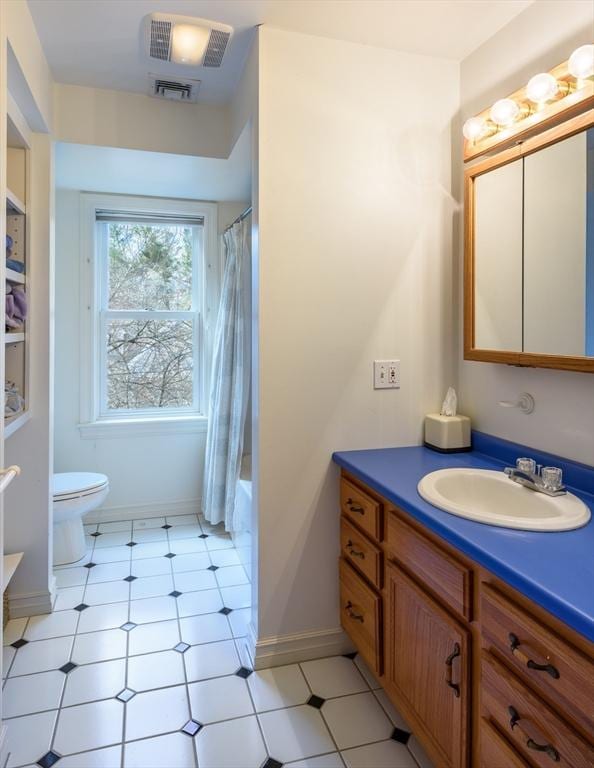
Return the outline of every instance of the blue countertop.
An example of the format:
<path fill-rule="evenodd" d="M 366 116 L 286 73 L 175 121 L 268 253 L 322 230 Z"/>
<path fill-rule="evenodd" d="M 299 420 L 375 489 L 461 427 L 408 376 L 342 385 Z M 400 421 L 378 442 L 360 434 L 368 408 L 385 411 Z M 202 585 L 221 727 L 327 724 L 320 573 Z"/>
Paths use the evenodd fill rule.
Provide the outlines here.
<path fill-rule="evenodd" d="M 594 643 L 594 469 L 477 433 L 473 433 L 473 450 L 466 453 L 441 454 L 420 446 L 400 448 L 337 452 L 333 456 L 334 462 L 359 478 L 375 491 L 401 508 L 440 537 Z M 593 516 L 587 525 L 577 530 L 553 533 L 528 532 L 491 526 L 471 521 L 442 511 L 422 499 L 417 490 L 418 481 L 427 473 L 449 467 L 468 467 L 500 470 L 521 455 L 533 456 L 538 462 L 562 466 L 566 483 L 592 510 Z"/>

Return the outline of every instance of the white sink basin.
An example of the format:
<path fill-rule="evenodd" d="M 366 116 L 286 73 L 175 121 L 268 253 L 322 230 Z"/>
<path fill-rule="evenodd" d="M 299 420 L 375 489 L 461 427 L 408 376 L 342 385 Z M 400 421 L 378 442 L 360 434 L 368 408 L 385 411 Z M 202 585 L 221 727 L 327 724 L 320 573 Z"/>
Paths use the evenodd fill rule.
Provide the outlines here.
<path fill-rule="evenodd" d="M 591 514 L 589 508 L 573 494 L 569 493 L 554 498 L 524 487 L 508 478 L 502 471 L 481 470 L 468 468 L 452 468 L 435 471 L 423 477 L 418 485 L 418 492 L 429 503 L 452 514 L 490 525 L 533 531 L 559 531 L 575 529 L 584 525 L 589 521 Z"/>

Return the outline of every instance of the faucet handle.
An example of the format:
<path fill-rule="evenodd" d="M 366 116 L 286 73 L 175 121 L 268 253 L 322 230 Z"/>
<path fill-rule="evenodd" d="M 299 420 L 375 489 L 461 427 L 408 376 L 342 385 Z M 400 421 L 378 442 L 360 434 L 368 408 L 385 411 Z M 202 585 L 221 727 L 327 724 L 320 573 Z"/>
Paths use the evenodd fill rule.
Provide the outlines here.
<path fill-rule="evenodd" d="M 534 459 L 525 457 L 520 458 L 516 459 L 516 468 L 521 471 L 529 474 L 533 475 L 537 474 L 537 465 Z"/>
<path fill-rule="evenodd" d="M 563 482 L 562 469 L 557 467 L 542 467 L 541 473 L 542 481 L 545 488 L 552 491 L 560 490 L 563 486 Z"/>

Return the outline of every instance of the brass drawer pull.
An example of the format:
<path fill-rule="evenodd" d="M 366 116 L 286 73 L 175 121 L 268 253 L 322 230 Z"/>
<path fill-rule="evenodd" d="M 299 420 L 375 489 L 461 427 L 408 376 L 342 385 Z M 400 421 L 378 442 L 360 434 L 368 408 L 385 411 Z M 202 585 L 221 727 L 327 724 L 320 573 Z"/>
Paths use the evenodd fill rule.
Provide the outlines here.
<path fill-rule="evenodd" d="M 526 734 L 519 724 L 521 719 L 519 714 L 513 706 L 508 706 L 508 712 L 510 716 L 510 727 L 512 731 L 517 727 L 519 732 L 526 738 L 526 747 L 535 751 L 546 753 L 554 762 L 560 762 L 560 757 L 558 751 L 550 744 L 539 744 Z"/>
<path fill-rule="evenodd" d="M 355 550 L 353 547 L 354 547 L 352 540 L 348 540 L 346 544 L 347 550 L 348 548 L 349 555 L 354 557 L 358 557 L 365 560 L 365 556 L 364 552 Z"/>
<path fill-rule="evenodd" d="M 364 623 L 364 615 L 355 613 L 352 609 L 354 605 L 349 600 L 345 606 L 345 610 L 346 610 L 350 618 L 356 621 L 361 621 L 359 622 Z"/>
<path fill-rule="evenodd" d="M 453 689 L 456 697 L 460 697 L 460 686 L 456 683 L 452 683 L 453 663 L 454 659 L 461 655 L 460 644 L 455 643 L 453 652 L 447 657 L 445 662 L 446 668 L 446 684 Z"/>
<path fill-rule="evenodd" d="M 346 502 L 347 505 L 350 509 L 350 511 L 364 515 L 366 513 L 365 512 L 364 508 L 360 506 L 355 504 L 351 498 L 348 498 Z"/>
<path fill-rule="evenodd" d="M 508 637 L 510 644 L 510 649 L 513 655 L 517 658 L 529 668 L 538 671 L 545 671 L 552 677 L 555 679 L 560 679 L 560 672 L 551 664 L 539 664 L 526 656 L 520 649 L 521 644 L 517 636 L 513 633 L 509 633 Z"/>

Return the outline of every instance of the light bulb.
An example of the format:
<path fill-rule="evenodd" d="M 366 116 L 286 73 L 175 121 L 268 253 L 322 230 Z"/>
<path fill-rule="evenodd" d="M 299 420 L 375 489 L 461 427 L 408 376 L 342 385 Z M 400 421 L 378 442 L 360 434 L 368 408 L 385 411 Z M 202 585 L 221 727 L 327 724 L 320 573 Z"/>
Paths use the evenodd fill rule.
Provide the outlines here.
<path fill-rule="evenodd" d="M 594 45 L 588 44 L 576 49 L 571 55 L 568 62 L 568 68 L 571 75 L 577 79 L 584 79 L 594 75 Z"/>
<path fill-rule="evenodd" d="M 207 46 L 210 33 L 208 29 L 190 24 L 175 24 L 172 33 L 171 58 L 173 62 L 186 65 L 197 66 L 201 63 Z"/>
<path fill-rule="evenodd" d="M 527 97 L 531 102 L 538 103 L 544 102 L 553 98 L 557 93 L 559 89 L 557 81 L 551 74 L 545 73 L 541 73 L 532 77 L 529 81 L 526 88 L 526 93 Z"/>
<path fill-rule="evenodd" d="M 485 131 L 486 127 L 486 123 L 484 119 L 480 117 L 471 117 L 463 124 L 463 134 L 466 139 L 470 141 L 474 141 L 480 138 Z"/>
<path fill-rule="evenodd" d="M 494 123 L 500 126 L 508 126 L 512 124 L 518 115 L 520 111 L 518 104 L 513 99 L 505 98 L 495 102 L 491 108 L 490 112 L 490 116 Z"/>

